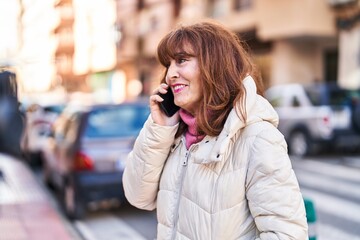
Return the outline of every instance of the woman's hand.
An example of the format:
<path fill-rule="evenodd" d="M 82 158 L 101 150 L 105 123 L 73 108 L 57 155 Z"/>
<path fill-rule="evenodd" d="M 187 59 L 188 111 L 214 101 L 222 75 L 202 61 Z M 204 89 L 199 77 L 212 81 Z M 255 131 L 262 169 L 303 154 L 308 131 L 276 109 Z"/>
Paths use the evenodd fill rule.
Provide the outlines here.
<path fill-rule="evenodd" d="M 171 117 L 166 116 L 166 114 L 162 111 L 160 106 L 159 103 L 165 100 L 159 96 L 158 93 L 160 93 L 164 94 L 168 91 L 172 91 L 171 90 L 167 84 L 163 83 L 152 93 L 154 94 L 150 96 L 150 104 L 151 116 L 154 122 L 157 124 L 165 126 L 171 126 L 175 125 L 179 122 L 180 118 L 178 112 L 176 113 Z"/>

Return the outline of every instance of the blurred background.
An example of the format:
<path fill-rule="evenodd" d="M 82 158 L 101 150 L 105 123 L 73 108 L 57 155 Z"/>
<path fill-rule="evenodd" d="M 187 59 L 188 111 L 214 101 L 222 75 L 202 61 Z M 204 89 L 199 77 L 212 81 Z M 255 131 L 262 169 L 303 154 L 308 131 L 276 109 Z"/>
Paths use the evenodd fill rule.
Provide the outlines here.
<path fill-rule="evenodd" d="M 235 32 L 247 45 L 261 73 L 266 87 L 270 92 L 267 96 L 280 115 L 281 130 L 289 143 L 291 158 L 305 198 L 315 206 L 311 221 L 311 232 L 314 238 L 325 240 L 360 239 L 360 197 L 359 193 L 360 171 L 360 0 L 45 0 L 0 0 L 0 68 L 16 74 L 20 107 L 26 118 L 25 136 L 22 144 L 24 158 L 30 165 L 41 186 L 45 168 L 48 175 L 51 168 L 43 162 L 57 161 L 59 148 L 64 149 L 55 134 L 66 135 L 65 119 L 74 122 L 70 110 L 65 111 L 72 102 L 82 105 L 117 104 L 129 101 L 137 101 L 149 95 L 159 82 L 162 69 L 156 58 L 156 48 L 159 41 L 169 30 L 179 23 L 189 23 L 208 18 L 216 19 Z M 79 235 L 83 239 L 154 239 L 156 231 L 156 213 L 139 211 L 128 206 L 109 211 L 106 203 L 91 207 L 103 211 L 92 211 L 79 219 L 74 212 L 59 209 L 59 213 Z M 303 95 L 295 99 L 295 95 L 304 90 L 269 90 L 277 86 L 289 86 L 293 84 L 304 86 L 336 86 L 342 94 L 329 94 L 327 103 L 321 103 L 305 89 Z M 86 161 L 95 162 L 97 158 L 85 146 L 76 153 L 86 157 Z M 58 195 L 44 184 L 44 189 L 58 208 Z M 291 100 L 281 106 L 279 99 L 286 97 Z M 294 96 L 280 96 L 277 92 L 294 93 Z M 314 151 L 320 141 L 322 151 Z M 97 168 L 95 163 L 93 168 L 84 169 L 89 172 Z M 63 195 L 66 187 L 61 186 Z M 65 110 L 63 117 L 57 120 Z M 306 109 L 300 111 L 302 105 Z M 136 137 L 136 130 L 132 137 Z"/>
<path fill-rule="evenodd" d="M 75 93 L 90 93 L 101 100 L 118 102 L 144 94 L 148 94 L 159 79 L 159 67 L 155 56 L 157 44 L 161 37 L 179 22 L 191 22 L 205 18 L 213 18 L 223 23 L 238 34 L 250 47 L 256 62 L 261 70 L 266 86 L 290 82 L 307 83 L 316 81 L 337 82 L 347 88 L 360 88 L 359 73 L 359 9 L 357 0 L 278 1 L 252 0 L 88 0 L 49 0 L 45 2 L 38 0 L 2 0 L 0 8 L 1 17 L 0 28 L 1 33 L 0 64 L 12 68 L 16 71 L 20 87 L 21 99 L 25 104 L 41 97 L 57 100 Z"/>

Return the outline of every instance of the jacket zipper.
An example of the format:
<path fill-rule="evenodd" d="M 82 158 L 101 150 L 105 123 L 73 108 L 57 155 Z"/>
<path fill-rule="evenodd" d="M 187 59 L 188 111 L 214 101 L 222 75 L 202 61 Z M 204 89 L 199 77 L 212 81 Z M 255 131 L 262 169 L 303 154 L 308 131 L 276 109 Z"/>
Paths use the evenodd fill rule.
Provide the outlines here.
<path fill-rule="evenodd" d="M 180 200 L 182 191 L 183 183 L 185 176 L 185 172 L 186 174 L 188 160 L 190 156 L 190 151 L 187 151 L 185 155 L 185 158 L 183 162 L 182 163 L 183 168 L 182 168 L 180 185 L 179 189 L 177 202 L 175 212 L 176 213 L 174 217 L 174 226 L 171 239 L 174 240 L 175 240 L 177 229 L 178 220 L 179 214 Z"/>

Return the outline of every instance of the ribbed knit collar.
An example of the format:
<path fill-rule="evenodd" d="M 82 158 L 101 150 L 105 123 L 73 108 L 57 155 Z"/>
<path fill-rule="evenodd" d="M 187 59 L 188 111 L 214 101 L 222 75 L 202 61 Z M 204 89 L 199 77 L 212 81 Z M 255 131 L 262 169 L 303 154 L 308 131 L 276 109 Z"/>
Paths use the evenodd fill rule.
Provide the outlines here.
<path fill-rule="evenodd" d="M 197 131 L 197 128 L 196 121 L 195 117 L 188 112 L 183 109 L 180 109 L 179 113 L 181 118 L 188 127 L 186 132 L 185 134 L 186 144 L 186 148 L 189 149 L 192 144 L 199 142 L 206 136 L 204 135 L 199 135 Z"/>

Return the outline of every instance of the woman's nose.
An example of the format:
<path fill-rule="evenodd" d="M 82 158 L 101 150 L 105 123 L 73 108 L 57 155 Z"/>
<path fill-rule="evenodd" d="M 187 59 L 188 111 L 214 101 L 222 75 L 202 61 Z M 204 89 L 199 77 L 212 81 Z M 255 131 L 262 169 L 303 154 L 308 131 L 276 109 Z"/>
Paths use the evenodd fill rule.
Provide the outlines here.
<path fill-rule="evenodd" d="M 179 77 L 179 74 L 177 68 L 175 64 L 171 63 L 169 67 L 168 68 L 167 75 L 167 79 L 170 80 L 175 79 Z"/>

